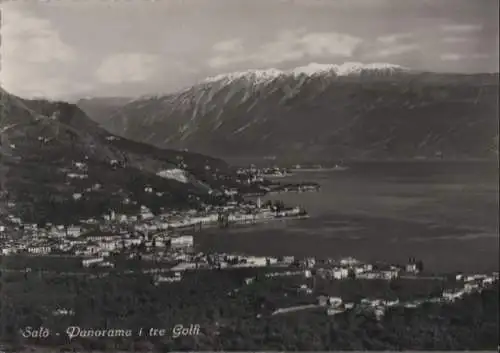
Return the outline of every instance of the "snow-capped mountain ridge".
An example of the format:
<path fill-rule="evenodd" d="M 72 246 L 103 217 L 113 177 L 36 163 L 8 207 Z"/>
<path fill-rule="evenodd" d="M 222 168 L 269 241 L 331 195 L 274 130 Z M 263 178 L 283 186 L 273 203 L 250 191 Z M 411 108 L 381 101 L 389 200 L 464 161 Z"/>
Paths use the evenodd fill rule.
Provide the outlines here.
<path fill-rule="evenodd" d="M 435 157 L 436 153 L 454 158 L 488 157 L 497 125 L 497 75 L 471 75 L 424 72 L 386 63 L 327 65 L 313 63 L 293 70 L 252 70 L 216 76 L 175 93 L 129 103 L 107 121 L 106 127 L 115 133 L 163 147 L 201 151 L 218 156 L 263 156 L 272 155 L 295 159 L 324 158 L 350 159 Z"/>
<path fill-rule="evenodd" d="M 225 74 L 221 74 L 214 76 L 206 78 L 203 83 L 215 82 L 223 80 L 228 80 L 232 81 L 232 80 L 244 78 L 253 79 L 257 81 L 264 81 L 278 77 L 284 74 L 284 72 L 277 69 L 272 68 L 265 70 L 249 70 L 238 72 L 234 72 Z"/>
<path fill-rule="evenodd" d="M 398 65 L 386 63 L 375 63 L 365 64 L 358 62 L 347 62 L 340 65 L 332 64 L 327 64 L 311 63 L 305 66 L 297 67 L 290 70 L 281 70 L 273 68 L 262 70 L 249 70 L 218 75 L 206 78 L 202 83 L 208 83 L 222 81 L 232 81 L 240 79 L 246 79 L 254 81 L 258 83 L 269 81 L 284 76 L 301 76 L 299 75 L 314 76 L 324 74 L 331 74 L 335 76 L 341 76 L 358 75 L 363 72 L 370 71 L 390 73 L 397 72 L 410 71 L 409 69 Z"/>

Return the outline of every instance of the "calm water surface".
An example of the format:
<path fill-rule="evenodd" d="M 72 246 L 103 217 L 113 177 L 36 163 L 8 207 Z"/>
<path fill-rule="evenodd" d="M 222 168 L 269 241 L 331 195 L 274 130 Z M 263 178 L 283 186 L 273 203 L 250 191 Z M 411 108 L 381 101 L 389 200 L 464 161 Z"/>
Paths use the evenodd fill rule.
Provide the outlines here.
<path fill-rule="evenodd" d="M 285 255 L 331 257 L 352 255 L 364 260 L 381 260 L 404 262 L 411 256 L 421 258 L 429 269 L 440 271 L 468 271 L 497 270 L 499 250 L 498 223 L 498 166 L 494 164 L 478 163 L 366 163 L 354 165 L 347 171 L 303 172 L 286 179 L 292 181 L 315 181 L 321 184 L 322 190 L 317 193 L 289 193 L 269 196 L 264 199 L 280 199 L 291 205 L 296 204 L 306 207 L 311 217 L 307 220 L 277 222 L 249 227 L 242 227 L 224 230 L 216 229 L 205 231 L 196 235 L 197 247 L 203 251 L 229 251 L 249 253 L 259 255 Z"/>

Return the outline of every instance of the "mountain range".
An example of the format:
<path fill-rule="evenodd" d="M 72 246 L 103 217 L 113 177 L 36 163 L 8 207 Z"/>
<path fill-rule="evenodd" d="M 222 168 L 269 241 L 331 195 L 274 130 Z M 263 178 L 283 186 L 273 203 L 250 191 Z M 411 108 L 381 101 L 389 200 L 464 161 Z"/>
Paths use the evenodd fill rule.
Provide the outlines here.
<path fill-rule="evenodd" d="M 0 219 L 9 213 L 22 215 L 24 220 L 69 222 L 68 216 L 95 217 L 110 209 L 135 212 L 143 205 L 153 208 L 163 207 L 172 209 L 198 207 L 203 204 L 216 203 L 222 201 L 222 185 L 238 185 L 234 171 L 222 160 L 190 152 L 161 149 L 113 135 L 103 129 L 74 104 L 41 100 L 26 100 L 1 90 L 0 111 L 0 176 L 1 186 Z"/>
<path fill-rule="evenodd" d="M 296 161 L 366 160 L 451 159 L 492 159 L 497 157 L 498 135 L 498 74 L 451 74 L 414 71 L 400 66 L 382 63 L 369 64 L 347 63 L 340 65 L 312 64 L 291 70 L 251 70 L 220 75 L 208 78 L 176 93 L 126 100 L 86 99 L 77 104 L 107 130 L 124 137 L 165 148 L 186 149 L 226 158 L 256 158 L 271 157 L 278 160 Z"/>

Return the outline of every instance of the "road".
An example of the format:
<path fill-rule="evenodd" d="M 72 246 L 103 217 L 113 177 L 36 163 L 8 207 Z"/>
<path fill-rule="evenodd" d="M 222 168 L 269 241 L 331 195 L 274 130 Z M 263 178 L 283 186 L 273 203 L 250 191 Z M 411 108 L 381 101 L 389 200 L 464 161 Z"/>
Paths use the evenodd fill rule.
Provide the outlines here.
<path fill-rule="evenodd" d="M 305 310 L 318 308 L 323 307 L 318 304 L 305 304 L 307 305 L 302 305 L 285 308 L 282 308 L 278 309 L 271 314 L 273 315 L 284 314 L 294 312 Z"/>

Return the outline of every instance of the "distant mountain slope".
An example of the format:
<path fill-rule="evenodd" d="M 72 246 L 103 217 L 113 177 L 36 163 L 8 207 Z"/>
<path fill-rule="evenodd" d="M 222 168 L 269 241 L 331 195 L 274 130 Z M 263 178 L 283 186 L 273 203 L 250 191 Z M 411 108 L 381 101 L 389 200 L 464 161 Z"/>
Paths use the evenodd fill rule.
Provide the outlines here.
<path fill-rule="evenodd" d="M 26 218 L 41 218 L 52 219 L 64 214 L 68 217 L 97 216 L 110 207 L 117 209 L 136 209 L 142 204 L 156 209 L 161 206 L 172 208 L 196 207 L 203 203 L 217 202 L 222 179 L 234 180 L 233 170 L 221 160 L 193 153 L 163 150 L 115 136 L 101 128 L 76 106 L 68 103 L 21 99 L 2 90 L 0 104 L 0 178 L 4 199 L 14 200 L 18 205 L 18 209 Z M 131 200 L 132 206 L 123 206 L 124 199 Z M 173 170 L 176 174 L 164 174 L 164 170 Z M 0 204 L 0 210 L 3 215 L 7 211 Z M 177 174 L 183 177 L 173 177 Z"/>
<path fill-rule="evenodd" d="M 416 72 L 394 65 L 349 63 L 339 66 L 314 64 L 286 72 L 275 70 L 248 71 L 212 77 L 181 92 L 170 95 L 138 99 L 120 108 L 102 125 L 113 132 L 137 140 L 164 147 L 181 148 L 227 157 L 274 156 L 295 160 L 356 159 L 403 159 L 426 158 L 462 159 L 495 157 L 495 139 L 498 134 L 498 74 L 459 75 Z"/>
<path fill-rule="evenodd" d="M 87 98 L 81 99 L 77 101 L 76 105 L 81 109 L 89 116 L 94 120 L 99 123 L 103 123 L 108 119 L 120 108 L 133 100 L 131 98 L 121 97 L 97 97 L 95 98 Z"/>

